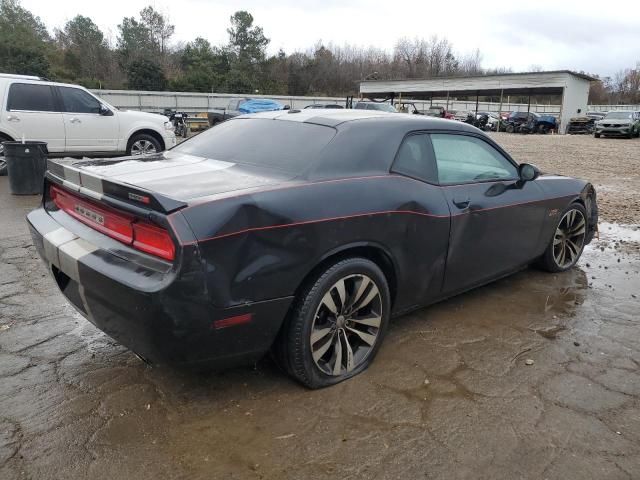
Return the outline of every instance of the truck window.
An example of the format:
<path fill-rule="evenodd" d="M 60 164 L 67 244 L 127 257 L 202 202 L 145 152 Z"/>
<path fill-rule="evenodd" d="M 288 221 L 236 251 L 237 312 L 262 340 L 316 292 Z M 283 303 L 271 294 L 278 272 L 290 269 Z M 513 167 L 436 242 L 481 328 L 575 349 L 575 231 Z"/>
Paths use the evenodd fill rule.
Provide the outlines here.
<path fill-rule="evenodd" d="M 10 86 L 7 108 L 10 111 L 14 110 L 44 112 L 54 112 L 58 111 L 55 104 L 52 86 L 47 85 L 14 83 Z"/>
<path fill-rule="evenodd" d="M 65 112 L 74 113 L 85 113 L 100 114 L 100 103 L 96 99 L 86 92 L 80 89 L 68 87 L 58 87 L 63 101 Z"/>

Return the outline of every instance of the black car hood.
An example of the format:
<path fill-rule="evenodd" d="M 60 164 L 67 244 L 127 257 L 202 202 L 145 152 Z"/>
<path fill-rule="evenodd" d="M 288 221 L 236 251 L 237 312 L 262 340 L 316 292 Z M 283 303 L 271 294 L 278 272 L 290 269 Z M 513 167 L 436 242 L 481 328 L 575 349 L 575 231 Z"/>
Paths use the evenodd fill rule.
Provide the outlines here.
<path fill-rule="evenodd" d="M 292 180 L 292 175 L 277 170 L 211 159 L 168 151 L 157 155 L 142 157 L 126 157 L 115 159 L 99 159 L 75 162 L 73 166 L 89 173 L 117 183 L 131 185 L 175 199 L 187 202 L 204 197 L 269 186 Z"/>

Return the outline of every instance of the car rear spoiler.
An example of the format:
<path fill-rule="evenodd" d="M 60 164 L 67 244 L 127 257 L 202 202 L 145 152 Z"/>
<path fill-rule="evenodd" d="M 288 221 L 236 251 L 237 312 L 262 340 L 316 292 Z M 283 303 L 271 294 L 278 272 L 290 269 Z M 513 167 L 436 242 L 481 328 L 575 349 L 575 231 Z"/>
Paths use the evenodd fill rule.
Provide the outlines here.
<path fill-rule="evenodd" d="M 115 207 L 131 211 L 138 214 L 151 210 L 165 214 L 173 212 L 187 206 L 187 203 L 170 198 L 163 195 L 123 183 L 116 182 L 93 173 L 88 172 L 74 165 L 77 160 L 65 158 L 63 159 L 47 159 L 47 169 L 44 175 L 48 180 L 92 199 L 109 204 Z"/>

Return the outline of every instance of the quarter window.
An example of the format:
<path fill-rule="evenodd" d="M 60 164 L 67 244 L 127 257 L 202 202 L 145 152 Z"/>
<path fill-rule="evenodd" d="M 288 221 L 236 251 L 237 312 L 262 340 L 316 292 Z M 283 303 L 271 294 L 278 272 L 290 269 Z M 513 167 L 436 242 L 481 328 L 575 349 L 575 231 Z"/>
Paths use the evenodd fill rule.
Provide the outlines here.
<path fill-rule="evenodd" d="M 407 137 L 400 146 L 393 167 L 393 172 L 422 180 L 432 183 L 437 183 L 438 179 L 437 171 L 433 157 L 431 147 L 427 134 L 415 134 Z"/>
<path fill-rule="evenodd" d="M 18 110 L 22 111 L 53 112 L 57 111 L 55 104 L 52 87 L 48 85 L 38 84 L 27 84 L 15 83 L 10 86 L 7 108 L 10 111 Z"/>
<path fill-rule="evenodd" d="M 443 184 L 450 184 L 476 182 L 489 180 L 518 179 L 517 168 L 506 157 L 488 143 L 478 138 L 464 135 L 446 134 L 432 134 L 431 139 L 436 159 L 439 182 Z"/>
<path fill-rule="evenodd" d="M 70 113 L 85 113 L 100 114 L 100 102 L 85 91 L 76 88 L 64 87 L 59 87 L 59 89 L 62 99 L 64 107 L 64 111 Z"/>

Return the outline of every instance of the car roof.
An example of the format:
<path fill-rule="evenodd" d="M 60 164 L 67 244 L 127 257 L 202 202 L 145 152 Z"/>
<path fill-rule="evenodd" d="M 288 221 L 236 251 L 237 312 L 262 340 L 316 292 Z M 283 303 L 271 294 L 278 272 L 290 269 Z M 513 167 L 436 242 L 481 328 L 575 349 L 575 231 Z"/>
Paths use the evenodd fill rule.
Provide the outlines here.
<path fill-rule="evenodd" d="M 302 110 L 282 110 L 243 115 L 234 118 L 238 120 L 255 118 L 308 123 L 332 127 L 337 127 L 344 124 L 358 123 L 366 120 L 368 125 L 382 127 L 387 126 L 405 127 L 407 131 L 414 130 L 427 130 L 432 129 L 443 130 L 478 131 L 473 127 L 467 124 L 451 120 L 420 115 L 414 115 L 402 113 L 396 113 L 373 110 L 347 109 L 306 109 Z"/>

